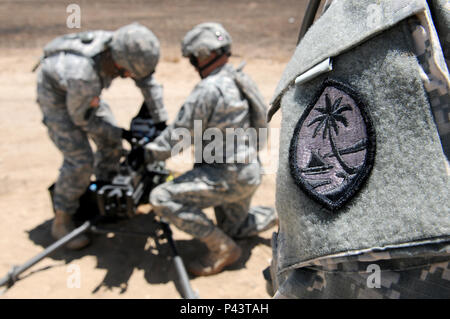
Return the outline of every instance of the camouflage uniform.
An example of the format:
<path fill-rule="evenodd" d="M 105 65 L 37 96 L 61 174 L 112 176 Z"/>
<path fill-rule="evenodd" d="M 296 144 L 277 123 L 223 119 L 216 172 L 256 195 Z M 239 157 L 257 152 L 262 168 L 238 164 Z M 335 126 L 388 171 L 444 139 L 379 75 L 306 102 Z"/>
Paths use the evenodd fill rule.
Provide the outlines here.
<path fill-rule="evenodd" d="M 449 238 L 450 226 L 448 200 L 448 135 L 449 74 L 431 18 L 429 7 L 425 1 L 369 1 L 335 0 L 328 9 L 313 25 L 300 43 L 277 88 L 270 115 L 281 107 L 283 114 L 280 148 L 280 161 L 277 179 L 277 209 L 280 216 L 280 230 L 272 239 L 273 256 L 271 275 L 276 298 L 450 298 Z M 366 182 L 356 186 L 358 190 L 343 204 L 331 208 L 320 200 L 323 194 L 334 200 L 341 193 L 329 194 L 320 191 L 324 184 L 317 184 L 310 188 L 303 186 L 305 172 L 318 176 L 330 168 L 319 165 L 342 166 L 328 156 L 325 149 L 316 152 L 314 165 L 302 169 L 301 154 L 308 146 L 314 149 L 318 145 L 308 136 L 306 126 L 312 126 L 321 119 L 308 121 L 309 113 L 326 111 L 316 106 L 326 101 L 310 96 L 323 84 L 330 101 L 329 79 L 346 84 L 341 88 L 352 87 L 358 94 L 355 99 L 368 111 L 374 128 L 352 125 L 349 110 L 356 105 L 349 103 L 340 108 L 336 101 L 331 109 L 336 119 L 343 120 L 332 128 L 336 140 L 335 153 L 339 153 L 339 143 L 344 146 L 359 131 L 366 129 L 366 135 L 376 140 L 373 168 L 364 167 L 370 172 Z M 354 161 L 358 152 L 369 152 L 368 148 L 349 149 L 341 146 L 341 157 L 349 162 Z M 445 1 L 427 1 L 436 16 L 445 11 Z M 287 156 L 289 146 L 299 152 Z M 333 63 L 319 63 L 325 58 L 331 58 Z M 339 101 L 349 101 L 341 91 Z M 437 29 L 440 34 L 448 34 L 448 29 Z M 291 117 L 297 111 L 301 119 Z M 345 128 L 354 131 L 345 136 Z M 328 31 L 336 30 L 332 39 Z M 375 285 L 375 277 L 380 279 L 379 285 Z M 304 134 L 295 141 L 295 134 Z M 370 16 L 374 12 L 378 12 L 379 16 Z"/>
<path fill-rule="evenodd" d="M 311 265 L 293 270 L 286 274 L 279 287 L 275 298 L 323 298 L 340 299 L 344 298 L 381 299 L 434 298 L 450 298 L 450 266 L 448 260 L 450 249 L 449 245 L 441 244 L 425 247 L 389 250 L 385 252 L 378 252 L 362 253 L 356 256 L 346 256 L 313 261 Z"/>
<path fill-rule="evenodd" d="M 208 236 L 214 228 L 214 224 L 206 216 L 202 211 L 203 208 L 214 207 L 218 225 L 225 233 L 232 237 L 242 237 L 254 235 L 265 227 L 274 225 L 267 222 L 274 220 L 274 213 L 272 209 L 263 207 L 250 208 L 250 201 L 261 181 L 261 166 L 257 157 L 257 147 L 239 145 L 232 152 L 228 152 L 224 149 L 223 157 L 217 162 L 209 163 L 203 162 L 195 165 L 194 169 L 179 177 L 154 189 L 151 194 L 150 200 L 156 212 L 165 217 L 179 228 L 193 236 L 200 238 Z M 226 139 L 226 128 L 239 128 L 247 129 L 251 125 L 250 120 L 249 103 L 242 95 L 234 80 L 236 71 L 230 65 L 226 64 L 215 70 L 197 85 L 180 110 L 174 123 L 169 126 L 154 142 L 147 144 L 146 148 L 152 160 L 164 160 L 171 156 L 171 150 L 180 140 L 173 132 L 178 128 L 188 129 L 191 135 L 194 135 L 195 120 L 200 120 L 202 129 L 198 134 L 202 134 L 209 128 L 220 130 Z M 232 163 L 235 156 L 245 160 L 241 163 Z M 196 145 L 196 148 L 209 144 L 202 139 L 204 145 Z"/>
<path fill-rule="evenodd" d="M 97 180 L 109 180 L 118 169 L 120 159 L 122 152 L 122 129 L 117 127 L 112 113 L 108 105 L 99 98 L 102 89 L 110 85 L 112 78 L 103 71 L 100 66 L 100 54 L 92 57 L 72 52 L 53 52 L 41 61 L 41 67 L 38 74 L 37 101 L 43 114 L 43 122 L 48 129 L 49 136 L 58 149 L 63 153 L 64 160 L 54 191 L 54 208 L 73 215 L 79 206 L 78 200 L 89 184 L 91 175 L 95 173 Z M 141 90 L 151 114 L 157 123 L 166 121 L 167 115 L 162 100 L 162 88 L 151 75 L 146 76 L 135 80 L 136 84 Z M 114 36 L 114 32 L 100 31 L 95 31 L 87 34 L 99 38 L 106 38 L 105 47 Z M 94 157 L 88 138 L 92 139 L 98 147 Z"/>

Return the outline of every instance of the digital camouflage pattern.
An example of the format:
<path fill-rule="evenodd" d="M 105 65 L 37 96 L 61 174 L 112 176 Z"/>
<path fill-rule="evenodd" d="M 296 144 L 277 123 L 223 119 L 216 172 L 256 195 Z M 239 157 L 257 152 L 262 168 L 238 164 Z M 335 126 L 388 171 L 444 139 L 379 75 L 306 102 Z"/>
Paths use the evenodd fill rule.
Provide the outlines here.
<path fill-rule="evenodd" d="M 152 118 L 156 123 L 166 122 L 168 119 L 168 114 L 163 102 L 163 87 L 155 79 L 155 78 L 151 75 L 135 81 L 136 86 L 139 87 L 144 98 L 145 103 Z"/>
<path fill-rule="evenodd" d="M 149 112 L 155 123 L 167 122 L 168 115 L 163 102 L 163 87 L 154 79 L 153 74 L 160 57 L 160 46 L 158 38 L 146 27 L 138 23 L 133 23 L 119 29 L 113 33 L 112 41 L 109 45 L 114 61 L 132 73 L 136 86 L 140 89 Z"/>
<path fill-rule="evenodd" d="M 298 262 L 289 267 L 280 264 L 280 254 L 287 252 L 280 249 L 280 233 L 274 235 L 272 244 L 274 258 L 271 266 L 272 280 L 277 298 L 450 298 L 450 270 L 449 263 L 450 249 L 447 232 L 440 237 L 425 239 L 421 242 L 393 243 L 389 244 L 385 243 L 359 250 L 341 251 Z M 448 82 L 449 74 L 433 30 L 431 18 L 427 9 L 410 13 L 402 23 L 405 34 L 410 31 L 412 52 L 416 57 L 423 88 L 427 96 L 426 111 L 432 111 L 434 121 L 431 129 L 438 131 L 443 150 L 447 152 L 445 141 L 447 136 L 449 89 Z M 374 1 L 355 2 L 350 0 L 335 1 L 336 7 L 347 6 L 347 13 L 357 15 L 365 11 L 357 6 L 388 4 L 388 2 Z M 439 224 L 448 225 L 448 206 L 441 196 L 434 212 L 444 212 Z M 356 47 L 349 47 L 345 55 L 355 54 L 354 61 L 358 59 L 363 63 L 372 56 L 357 57 L 355 52 L 366 52 Z M 398 135 L 407 133 L 422 134 L 414 125 L 407 128 L 399 128 Z M 284 240 L 295 241 L 294 235 L 305 230 L 297 227 Z M 404 10 L 408 9 L 408 5 L 417 4 L 428 9 L 425 1 L 414 1 L 409 4 L 405 2 Z M 379 207 L 375 206 L 367 208 L 367 217 L 378 212 Z M 380 93 L 387 94 L 392 93 L 391 89 L 380 87 Z M 333 233 L 327 235 L 335 239 L 340 235 L 345 237 L 349 234 Z M 292 213 L 299 215 L 302 211 L 296 210 L 285 212 L 295 218 Z M 380 282 L 380 286 L 374 285 L 378 269 Z M 379 157 L 378 167 L 375 159 L 375 170 L 383 168 Z M 287 176 L 278 176 L 279 186 Z M 280 214 L 280 224 L 283 225 L 283 219 L 288 217 Z M 440 179 L 447 177 L 434 175 L 429 178 Z M 308 210 L 308 215 L 317 214 L 314 210 Z M 392 202 L 401 201 L 401 198 L 393 197 Z M 310 244 L 314 244 L 315 237 L 310 237 Z M 389 212 L 396 213 L 394 204 Z M 316 231 L 326 223 L 316 225 Z M 292 67 L 287 71 L 296 72 L 296 68 Z M 443 1 L 428 1 L 429 4 L 439 2 Z M 340 212 L 348 215 L 350 210 Z M 320 248 L 327 245 L 322 241 Z M 407 103 L 412 110 L 413 103 Z M 330 19 L 339 19 L 339 17 L 328 17 Z M 298 56 L 297 61 L 305 60 Z M 401 196 L 409 197 L 407 192 Z M 343 73 L 336 75 L 344 78 Z M 379 72 L 373 68 L 370 72 Z M 339 65 L 332 65 L 337 70 Z M 388 99 L 380 94 L 381 99 Z M 368 101 L 375 106 L 375 101 Z M 417 124 L 422 119 L 416 118 Z M 389 221 L 395 222 L 392 216 Z M 410 225 L 402 224 L 403 228 Z M 373 235 L 367 232 L 367 237 Z M 398 76 L 393 72 L 392 77 Z M 298 93 L 294 98 L 299 99 Z M 391 31 L 385 30 L 386 34 Z M 312 228 L 306 230 L 311 232 Z"/>
<path fill-rule="evenodd" d="M 156 36 L 146 27 L 138 23 L 134 23 L 123 27 L 114 32 L 110 46 L 112 50 L 113 59 L 122 67 L 133 73 L 135 79 L 141 79 L 147 77 L 153 73 L 158 62 L 160 53 L 159 52 L 160 45 Z"/>
<path fill-rule="evenodd" d="M 251 198 L 260 184 L 261 167 L 259 163 L 251 164 L 225 164 L 223 168 L 211 165 L 199 165 L 192 170 L 169 182 L 159 186 L 152 191 L 150 198 L 151 203 L 156 213 L 166 218 L 173 224 L 185 232 L 197 238 L 207 237 L 215 228 L 214 224 L 201 210 L 205 208 L 214 207 L 218 227 L 231 237 L 240 238 L 252 236 L 273 226 L 275 221 L 274 210 L 266 207 L 250 207 Z"/>
<path fill-rule="evenodd" d="M 379 299 L 422 298 L 450 298 L 450 268 L 448 260 L 448 255 L 450 251 L 450 246 L 444 243 L 432 245 L 425 247 L 412 247 L 359 254 L 361 255 L 330 258 L 313 261 L 310 266 L 293 270 L 288 274 L 279 287 L 275 298 L 375 298 Z"/>
<path fill-rule="evenodd" d="M 203 23 L 196 26 L 190 31 L 186 35 L 182 41 L 182 53 L 184 57 L 194 56 L 202 59 L 208 57 L 212 52 L 224 47 L 231 49 L 232 38 L 222 25 L 218 23 L 206 22 L 208 23 Z"/>
<path fill-rule="evenodd" d="M 378 287 L 374 286 L 374 275 L 371 271 L 355 272 L 348 273 L 340 271 L 338 272 L 328 272 L 312 270 L 308 268 L 301 268 L 294 271 L 284 285 L 280 288 L 275 296 L 276 299 L 290 298 L 339 299 L 357 298 L 364 299 L 434 299 L 438 298 L 443 299 L 447 299 L 450 294 L 450 268 L 448 262 L 443 262 L 412 269 L 397 271 L 383 271 L 380 273 L 381 285 Z"/>
<path fill-rule="evenodd" d="M 433 43 L 438 43 L 438 41 L 433 41 L 432 37 L 426 28 L 428 19 L 423 15 L 418 17 L 413 17 L 409 19 L 409 26 L 414 40 L 415 48 L 415 53 L 423 71 L 421 73 L 424 86 L 427 92 L 434 117 L 444 151 L 449 161 L 450 157 L 450 85 L 448 77 L 445 73 L 448 73 L 448 67 L 444 60 L 434 54 Z M 442 40 L 443 45 L 448 45 L 448 36 Z"/>
<path fill-rule="evenodd" d="M 43 114 L 43 122 L 48 129 L 49 136 L 57 148 L 63 153 L 64 159 L 54 191 L 54 208 L 71 214 L 75 212 L 78 207 L 78 200 L 89 185 L 91 175 L 95 173 L 97 180 L 108 180 L 117 172 L 122 150 L 121 128 L 117 127 L 112 112 L 106 103 L 100 99 L 102 89 L 109 86 L 113 78 L 105 73 L 100 67 L 101 61 L 101 56 L 82 56 L 83 49 L 79 53 L 60 51 L 69 45 L 58 42 L 59 50 L 55 50 L 41 61 L 41 67 L 38 74 L 37 95 L 37 101 Z M 136 85 L 140 88 L 153 119 L 158 123 L 167 121 L 167 113 L 162 102 L 162 88 L 151 75 L 135 81 Z M 97 31 L 89 34 L 94 35 L 103 34 L 102 39 L 108 39 L 110 33 L 103 31 Z M 89 144 L 89 137 L 93 140 L 97 147 L 97 151 L 94 155 Z M 96 43 L 95 39 L 90 40 Z"/>
<path fill-rule="evenodd" d="M 44 58 L 63 52 L 68 52 L 91 58 L 108 49 L 108 46 L 111 41 L 113 36 L 113 32 L 100 30 L 90 31 L 68 34 L 60 36 L 54 39 L 45 46 L 43 50 L 44 52 L 43 58 Z"/>
<path fill-rule="evenodd" d="M 91 102 L 100 95 L 102 88 L 98 76 L 89 59 L 75 55 L 61 53 L 43 60 L 38 77 L 37 99 L 43 114 L 43 122 L 47 126 L 49 135 L 56 147 L 63 153 L 64 159 L 54 191 L 54 206 L 56 210 L 61 210 L 71 214 L 75 212 L 78 207 L 78 199 L 84 192 L 89 184 L 91 175 L 94 171 L 94 156 L 88 141 L 88 136 L 92 137 L 98 148 L 96 156 L 96 171 L 98 179 L 105 179 L 109 172 L 117 171 L 122 148 L 121 139 L 121 129 L 115 126 L 112 114 L 108 106 L 100 100 L 97 106 L 91 106 Z"/>
<path fill-rule="evenodd" d="M 214 206 L 218 224 L 227 234 L 233 237 L 243 237 L 253 235 L 274 225 L 276 218 L 273 209 L 261 207 L 250 208 L 250 201 L 261 180 L 261 167 L 257 157 L 257 150 L 255 145 L 238 145 L 232 151 L 224 149 L 223 156 L 219 162 L 206 163 L 203 158 L 192 170 L 170 182 L 160 185 L 151 192 L 150 200 L 156 213 L 168 218 L 171 223 L 195 237 L 204 237 L 211 233 L 215 226 L 202 211 L 202 209 Z M 246 129 L 251 127 L 248 101 L 244 99 L 233 78 L 234 68 L 227 64 L 216 69 L 196 86 L 181 108 L 174 122 L 153 142 L 146 145 L 149 160 L 164 160 L 170 157 L 173 147 L 180 142 L 180 136 L 174 134 L 177 128 L 183 128 L 189 130 L 190 136 L 194 136 L 195 126 L 194 120 L 201 121 L 201 130 L 195 134 L 203 134 L 208 128 L 219 130 L 224 138 L 230 133 L 225 132 L 227 128 L 241 128 Z M 203 144 L 194 147 L 203 149 L 209 142 L 202 139 Z M 245 159 L 243 163 L 236 163 L 235 158 Z M 252 155 L 255 161 L 245 161 Z"/>
<path fill-rule="evenodd" d="M 235 70 L 231 65 L 227 64 L 215 70 L 198 84 L 182 106 L 174 122 L 153 142 L 146 146 L 151 160 L 164 160 L 170 157 L 173 147 L 181 142 L 182 136 L 176 136 L 175 131 L 180 128 L 188 130 L 191 137 L 197 134 L 203 145 L 196 145 L 196 152 L 203 150 L 211 141 L 202 138 L 207 129 L 211 132 L 220 132 L 223 137 L 223 148 L 221 163 L 234 163 L 238 158 L 239 162 L 257 161 L 257 150 L 256 143 L 247 143 L 250 137 L 227 151 L 226 146 L 227 134 L 230 141 L 236 132 L 228 129 L 241 129 L 246 130 L 251 127 L 249 104 L 247 100 L 243 98 L 241 93 L 234 80 Z M 216 159 L 215 163 L 220 162 Z"/>
<path fill-rule="evenodd" d="M 450 22 L 450 4 L 448 0 L 429 0 L 428 3 L 433 20 L 439 39 L 447 66 L 447 68 L 450 64 L 450 27 L 449 20 Z"/>

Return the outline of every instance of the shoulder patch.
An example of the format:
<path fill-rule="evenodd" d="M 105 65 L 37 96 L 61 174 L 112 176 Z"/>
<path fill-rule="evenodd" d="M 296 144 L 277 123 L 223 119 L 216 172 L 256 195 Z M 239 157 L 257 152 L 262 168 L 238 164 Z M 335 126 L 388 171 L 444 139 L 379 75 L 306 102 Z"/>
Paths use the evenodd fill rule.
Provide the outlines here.
<path fill-rule="evenodd" d="M 343 84 L 333 80 L 326 80 L 316 96 L 300 118 L 296 126 L 290 146 L 289 161 L 291 174 L 297 185 L 313 199 L 330 210 L 334 211 L 344 206 L 359 190 L 370 174 L 374 163 L 376 148 L 376 134 L 370 116 L 365 105 L 354 90 Z"/>

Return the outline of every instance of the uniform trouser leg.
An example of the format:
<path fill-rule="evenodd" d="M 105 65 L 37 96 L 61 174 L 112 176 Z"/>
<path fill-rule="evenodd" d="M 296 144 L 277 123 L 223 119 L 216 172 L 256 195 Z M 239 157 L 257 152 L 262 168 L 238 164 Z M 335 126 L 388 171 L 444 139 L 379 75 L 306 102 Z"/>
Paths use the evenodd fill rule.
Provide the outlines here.
<path fill-rule="evenodd" d="M 103 181 L 110 181 L 113 176 L 118 172 L 120 160 L 122 153 L 122 140 L 119 139 L 112 141 L 99 134 L 89 134 L 96 145 L 97 149 L 95 154 L 94 167 L 94 173 L 97 179 Z M 107 104 L 102 101 L 95 115 L 102 118 L 102 120 L 116 126 L 115 119 L 111 110 Z"/>
<path fill-rule="evenodd" d="M 215 207 L 215 214 L 218 225 L 228 236 L 235 238 L 241 238 L 255 236 L 259 233 L 275 225 L 276 223 L 276 215 L 273 208 L 261 206 L 250 207 L 251 200 L 253 196 L 253 192 L 251 195 L 239 201 Z"/>
<path fill-rule="evenodd" d="M 277 217 L 274 209 L 270 207 L 260 206 L 255 206 L 251 207 L 251 201 L 255 193 L 261 182 L 261 165 L 259 161 L 245 167 L 241 172 L 247 184 L 252 186 L 246 193 L 239 190 L 241 183 L 237 183 L 236 188 L 239 193 L 244 194 L 240 199 L 236 199 L 230 203 L 226 203 L 215 208 L 216 218 L 221 228 L 230 236 L 234 238 L 242 238 L 254 236 L 261 232 L 273 227 L 277 221 Z"/>
<path fill-rule="evenodd" d="M 79 198 L 85 191 L 89 184 L 90 178 L 93 171 L 93 154 L 86 133 L 74 124 L 65 106 L 65 93 L 53 87 L 48 79 L 46 79 L 42 72 L 38 72 L 37 100 L 43 115 L 43 122 L 47 127 L 49 136 L 53 143 L 63 155 L 63 163 L 60 168 L 60 172 L 55 185 L 53 196 L 53 201 L 54 209 L 58 210 L 71 214 L 75 213 L 79 205 Z"/>
<path fill-rule="evenodd" d="M 59 111 L 57 116 L 46 117 L 45 123 L 47 127 L 50 138 L 63 155 L 64 160 L 54 190 L 54 206 L 56 210 L 61 210 L 70 214 L 74 214 L 79 206 L 79 199 L 86 190 L 90 182 L 91 176 L 94 172 L 98 180 L 109 180 L 114 174 L 118 172 L 122 148 L 121 140 L 111 141 L 98 134 L 94 135 L 89 135 L 94 141 L 97 147 L 95 159 L 88 139 L 88 135 L 71 121 L 69 114 Z M 114 122 L 111 111 L 107 106 L 103 106 L 96 112 L 96 116 L 100 116 L 109 121 Z"/>
<path fill-rule="evenodd" d="M 48 131 L 50 138 L 63 155 L 63 163 L 60 169 L 60 173 L 55 185 L 53 201 L 55 210 L 60 210 L 73 215 L 79 207 L 79 199 L 86 190 L 89 184 L 91 176 L 93 172 L 93 155 L 86 133 L 74 125 L 70 122 L 57 122 L 53 123 L 47 123 Z"/>
<path fill-rule="evenodd" d="M 48 132 L 50 138 L 58 149 L 63 155 L 63 163 L 60 169 L 60 173 L 56 182 L 53 195 L 54 210 L 60 210 L 73 215 L 79 207 L 79 199 L 86 190 L 90 182 L 90 178 L 94 171 L 94 156 L 86 132 L 81 128 L 74 124 L 65 106 L 65 95 L 51 87 L 49 82 L 41 78 L 43 74 L 40 74 L 38 86 L 38 102 L 44 117 L 43 122 L 47 126 Z M 104 178 L 104 172 L 117 171 L 121 150 L 121 139 L 114 143 L 97 135 L 92 137 L 97 146 L 96 161 L 96 171 L 98 180 Z M 96 112 L 95 116 L 101 117 L 105 120 L 114 123 L 114 119 L 108 106 L 102 103 Z"/>
<path fill-rule="evenodd" d="M 251 195 L 242 199 L 242 200 L 231 203 L 226 203 L 222 205 L 214 207 L 217 224 L 218 227 L 222 229 L 225 233 L 231 237 L 234 237 L 239 234 L 241 228 L 246 222 L 249 216 L 250 205 L 253 192 Z"/>
<path fill-rule="evenodd" d="M 261 180 L 261 170 L 259 162 L 248 166 L 240 173 L 245 176 L 245 183 L 235 183 L 236 193 L 243 195 L 238 198 L 235 198 L 221 205 L 215 205 L 215 214 L 218 226 L 229 236 L 235 238 L 240 238 L 253 236 L 273 225 L 276 220 L 276 215 L 274 209 L 267 207 L 260 206 L 252 207 L 250 206 L 252 198 L 260 184 Z M 247 187 L 240 189 L 242 185 L 248 183 Z"/>
<path fill-rule="evenodd" d="M 199 238 L 207 237 L 214 229 L 215 225 L 202 211 L 203 208 L 228 205 L 224 207 L 234 207 L 235 211 L 244 214 L 241 216 L 235 215 L 235 220 L 245 220 L 248 209 L 241 209 L 242 203 L 232 204 L 238 202 L 247 202 L 258 185 L 238 185 L 234 176 L 235 172 L 211 168 L 196 168 L 177 178 L 170 182 L 161 185 L 154 189 L 150 196 L 150 201 L 154 209 L 157 214 L 164 217 L 180 229 L 193 236 Z"/>

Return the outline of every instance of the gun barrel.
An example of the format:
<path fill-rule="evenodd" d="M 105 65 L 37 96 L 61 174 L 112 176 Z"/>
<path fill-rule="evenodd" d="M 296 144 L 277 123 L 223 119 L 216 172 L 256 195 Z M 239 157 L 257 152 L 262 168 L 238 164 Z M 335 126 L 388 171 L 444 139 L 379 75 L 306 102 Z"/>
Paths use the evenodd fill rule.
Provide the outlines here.
<path fill-rule="evenodd" d="M 88 231 L 92 225 L 92 221 L 86 221 L 80 226 L 74 230 L 70 233 L 58 240 L 45 249 L 45 250 L 29 260 L 22 265 L 13 267 L 7 275 L 0 279 L 0 287 L 6 285 L 12 285 L 16 281 L 18 276 L 25 271 L 49 255 L 69 242 L 78 236 Z"/>

